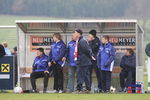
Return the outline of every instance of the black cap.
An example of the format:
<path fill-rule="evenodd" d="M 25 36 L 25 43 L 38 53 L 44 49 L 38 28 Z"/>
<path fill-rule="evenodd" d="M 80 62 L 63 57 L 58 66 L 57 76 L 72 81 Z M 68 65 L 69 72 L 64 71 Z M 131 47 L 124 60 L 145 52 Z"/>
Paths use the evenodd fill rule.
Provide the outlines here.
<path fill-rule="evenodd" d="M 94 30 L 89 31 L 89 34 L 94 35 L 92 36 L 96 37 L 96 32 L 97 34 L 96 30 L 92 29 Z"/>
<path fill-rule="evenodd" d="M 76 29 L 78 30 L 74 30 L 79 33 L 80 33 L 81 36 L 83 33 L 81 29 Z"/>

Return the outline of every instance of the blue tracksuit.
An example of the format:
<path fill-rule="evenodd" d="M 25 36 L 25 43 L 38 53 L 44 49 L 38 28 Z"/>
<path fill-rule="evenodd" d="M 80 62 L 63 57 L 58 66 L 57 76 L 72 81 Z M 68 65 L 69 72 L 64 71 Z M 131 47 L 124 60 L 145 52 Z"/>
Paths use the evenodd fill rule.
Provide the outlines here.
<path fill-rule="evenodd" d="M 99 49 L 98 58 L 98 65 L 101 69 L 101 74 L 102 72 L 101 76 L 102 80 L 102 89 L 105 93 L 105 90 L 107 93 L 110 89 L 111 83 L 111 72 L 113 68 L 114 65 L 115 51 L 114 47 L 110 44 L 112 43 L 107 43 L 106 45 L 102 44 L 101 45 Z"/>
<path fill-rule="evenodd" d="M 112 71 L 114 65 L 115 51 L 114 47 L 110 44 L 112 43 L 107 43 L 106 45 L 102 44 L 101 45 L 99 49 L 98 56 L 98 65 L 101 69 L 103 72 L 103 70 L 106 71 Z"/>
<path fill-rule="evenodd" d="M 75 60 L 74 59 L 74 55 L 76 42 L 73 40 L 68 43 L 67 54 L 68 52 L 67 58 L 69 66 L 73 67 L 77 66 Z"/>
<path fill-rule="evenodd" d="M 61 65 L 63 64 L 62 59 L 65 55 L 66 51 L 66 47 L 65 43 L 61 40 L 60 41 L 56 43 L 57 42 L 52 43 L 51 48 L 51 50 L 49 54 L 49 61 L 52 62 L 56 62 Z"/>
<path fill-rule="evenodd" d="M 68 69 L 68 86 L 67 87 L 70 91 L 74 91 L 74 84 L 75 78 L 75 74 L 77 70 L 77 69 L 76 65 L 77 67 L 76 62 L 74 59 L 75 58 L 74 55 L 75 49 L 76 41 L 73 40 L 68 43 L 67 54 L 67 61 L 69 66 Z"/>
<path fill-rule="evenodd" d="M 33 72 L 37 72 L 46 71 L 48 70 L 48 56 L 44 54 L 43 53 L 42 57 L 39 57 L 39 56 L 35 58 L 34 62 L 32 68 L 33 66 Z"/>

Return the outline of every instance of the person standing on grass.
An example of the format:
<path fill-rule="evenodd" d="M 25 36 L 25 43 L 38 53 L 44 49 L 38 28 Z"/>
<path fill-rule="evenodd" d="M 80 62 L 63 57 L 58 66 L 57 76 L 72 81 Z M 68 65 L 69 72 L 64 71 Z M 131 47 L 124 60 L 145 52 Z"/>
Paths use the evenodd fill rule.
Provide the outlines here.
<path fill-rule="evenodd" d="M 17 85 L 18 79 L 18 67 L 17 54 L 17 47 L 16 45 L 13 49 L 13 50 L 11 54 L 13 55 L 15 59 L 15 64 L 14 62 L 15 68 L 15 87 Z"/>
<path fill-rule="evenodd" d="M 88 94 L 91 90 L 90 83 L 90 75 L 89 68 L 92 64 L 91 60 L 93 60 L 91 59 L 95 60 L 95 57 L 94 59 L 92 51 L 88 44 L 88 43 L 84 38 L 83 40 L 82 32 L 83 34 L 82 30 L 79 29 L 75 31 L 74 34 L 76 42 L 75 51 L 75 59 L 77 63 L 77 91 L 75 92 L 79 93 L 84 91 L 83 90 L 82 86 L 85 81 L 86 89 L 85 93 L 86 91 Z"/>
<path fill-rule="evenodd" d="M 103 36 L 102 39 L 102 43 L 99 49 L 98 56 L 98 65 L 101 69 L 102 86 L 102 88 L 103 92 L 107 93 L 110 92 L 111 80 L 111 76 L 114 64 L 115 54 L 115 50 L 114 48 L 109 41 L 109 36 Z"/>
<path fill-rule="evenodd" d="M 54 74 L 54 91 L 52 92 L 57 93 L 63 93 L 63 66 L 66 59 L 65 60 L 66 50 L 66 46 L 62 39 L 62 37 L 60 33 L 54 33 L 53 36 L 54 43 L 52 43 L 51 48 L 49 55 L 49 61 L 48 65 L 51 67 L 52 67 Z"/>
<path fill-rule="evenodd" d="M 44 77 L 43 84 L 44 82 L 44 86 L 43 93 L 46 93 L 47 89 L 49 76 L 48 67 L 48 57 L 49 56 L 45 55 L 44 50 L 43 48 L 38 48 L 37 51 L 37 56 L 34 61 L 32 68 L 33 68 L 32 72 L 30 76 L 32 88 L 32 92 L 34 93 L 38 92 L 36 86 L 36 79 L 39 78 Z"/>
<path fill-rule="evenodd" d="M 88 35 L 88 41 L 89 45 L 91 48 L 95 58 L 97 58 L 97 56 L 100 44 L 101 44 L 100 40 L 96 35 L 97 31 L 96 33 L 96 29 L 95 31 L 94 29 L 90 31 Z M 97 60 L 92 60 L 92 67 L 91 65 L 89 69 L 90 71 L 90 85 L 92 85 L 92 76 L 93 68 L 96 74 L 98 86 L 98 92 L 101 92 L 102 88 L 101 77 L 101 71 L 98 67 L 97 64 Z"/>
<path fill-rule="evenodd" d="M 120 92 L 126 92 L 129 85 L 134 84 L 135 84 L 134 80 L 135 82 L 135 77 L 136 63 L 136 57 L 133 50 L 131 49 L 126 49 L 126 53 L 125 54 L 122 58 L 121 61 L 120 66 L 122 69 L 120 75 L 120 84 L 121 88 Z"/>
<path fill-rule="evenodd" d="M 69 66 L 68 69 L 68 79 L 67 92 L 69 92 L 69 93 L 74 91 L 74 87 L 75 75 L 77 69 L 77 65 L 75 59 L 74 60 L 75 56 L 74 58 L 75 55 L 74 55 L 76 43 L 75 39 L 75 35 L 73 33 L 72 38 L 72 40 L 68 43 L 67 54 L 67 61 Z"/>

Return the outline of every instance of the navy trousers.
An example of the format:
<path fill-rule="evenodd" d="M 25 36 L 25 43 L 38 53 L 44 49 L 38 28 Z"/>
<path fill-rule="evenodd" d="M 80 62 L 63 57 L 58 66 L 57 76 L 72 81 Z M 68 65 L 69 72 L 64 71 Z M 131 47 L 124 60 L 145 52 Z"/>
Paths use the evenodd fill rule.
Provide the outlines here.
<path fill-rule="evenodd" d="M 127 89 L 128 86 L 132 84 L 132 71 L 122 71 L 120 74 L 120 85 L 123 90 L 126 86 Z"/>
<path fill-rule="evenodd" d="M 92 76 L 93 68 L 96 74 L 98 87 L 101 91 L 102 87 L 102 83 L 101 76 L 101 71 L 99 67 L 98 69 L 97 62 L 93 61 L 92 64 L 89 69 L 90 73 L 90 86 L 92 86 Z"/>
<path fill-rule="evenodd" d="M 111 73 L 112 75 L 111 71 L 100 71 L 102 72 L 101 76 L 102 74 L 102 90 L 105 91 L 109 91 L 110 90 L 111 82 Z"/>
<path fill-rule="evenodd" d="M 90 83 L 90 76 L 89 67 L 91 66 L 78 66 L 77 69 L 77 90 L 82 91 L 82 86 L 85 81 L 86 89 L 90 91 L 91 90 Z"/>

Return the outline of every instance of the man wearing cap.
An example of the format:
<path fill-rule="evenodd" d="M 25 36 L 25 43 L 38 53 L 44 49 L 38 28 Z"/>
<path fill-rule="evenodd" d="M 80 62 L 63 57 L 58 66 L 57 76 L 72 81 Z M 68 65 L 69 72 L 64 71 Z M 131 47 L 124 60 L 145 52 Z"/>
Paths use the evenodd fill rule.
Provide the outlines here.
<path fill-rule="evenodd" d="M 96 35 L 97 31 L 96 33 L 96 30 L 92 29 L 93 30 L 89 31 L 88 37 L 88 41 L 89 45 L 91 48 L 95 58 L 97 58 L 97 56 L 100 44 L 101 44 L 100 40 Z M 102 88 L 101 79 L 101 72 L 97 65 L 97 60 L 92 60 L 92 64 L 89 69 L 90 73 L 90 85 L 92 85 L 92 76 L 93 68 L 96 74 L 98 86 L 98 92 L 101 92 Z"/>
<path fill-rule="evenodd" d="M 74 34 L 76 43 L 75 50 L 75 58 L 77 66 L 77 93 L 83 92 L 83 88 L 82 87 L 84 81 L 86 86 L 86 90 L 85 92 L 89 93 L 91 89 L 90 84 L 90 75 L 89 68 L 92 64 L 91 59 L 94 59 L 92 51 L 88 44 L 88 43 L 84 38 L 83 40 L 82 32 L 83 34 L 82 30 L 79 29 L 75 31 Z"/>

